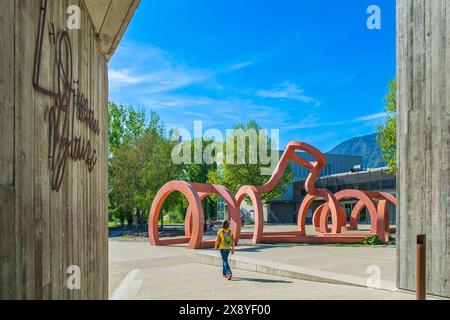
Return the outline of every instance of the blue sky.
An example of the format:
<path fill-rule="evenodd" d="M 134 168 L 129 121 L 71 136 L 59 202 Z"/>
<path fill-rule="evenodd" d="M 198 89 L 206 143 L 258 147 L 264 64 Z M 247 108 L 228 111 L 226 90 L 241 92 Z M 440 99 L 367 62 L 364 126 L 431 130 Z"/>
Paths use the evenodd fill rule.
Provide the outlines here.
<path fill-rule="evenodd" d="M 110 82 L 110 101 L 132 105 L 145 112 L 156 111 L 167 126 L 187 129 L 193 133 L 194 121 L 203 121 L 203 129 L 219 129 L 224 133 L 235 124 L 255 120 L 266 129 L 280 129 L 280 147 L 293 140 L 308 142 L 325 152 L 346 139 L 376 132 L 376 125 L 383 120 L 383 103 L 388 81 L 395 77 L 395 0 L 348 0 L 342 1 L 320 0 L 311 1 L 293 0 L 167 0 L 161 1 L 143 0 L 109 66 Z M 372 3 L 381 7 L 381 30 L 369 30 L 365 24 L 369 16 L 365 11 Z"/>

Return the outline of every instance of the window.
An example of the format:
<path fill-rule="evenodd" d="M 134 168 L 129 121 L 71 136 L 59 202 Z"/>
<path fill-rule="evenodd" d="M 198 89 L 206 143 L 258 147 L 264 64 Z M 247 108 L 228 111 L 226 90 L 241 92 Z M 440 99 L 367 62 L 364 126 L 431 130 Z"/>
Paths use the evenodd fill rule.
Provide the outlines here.
<path fill-rule="evenodd" d="M 395 189 L 396 187 L 396 183 L 395 179 L 388 179 L 390 180 L 386 180 L 382 181 L 382 189 Z"/>
<path fill-rule="evenodd" d="M 380 181 L 371 181 L 369 184 L 369 189 L 372 190 L 379 190 L 380 188 Z"/>

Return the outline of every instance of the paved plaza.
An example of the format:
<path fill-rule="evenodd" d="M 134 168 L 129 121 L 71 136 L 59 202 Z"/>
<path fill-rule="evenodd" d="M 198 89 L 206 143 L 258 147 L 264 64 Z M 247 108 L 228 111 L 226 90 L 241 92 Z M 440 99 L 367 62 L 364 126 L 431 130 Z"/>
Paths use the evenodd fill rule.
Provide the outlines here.
<path fill-rule="evenodd" d="M 205 260 L 200 257 L 219 257 L 219 253 L 211 250 L 187 250 L 184 246 L 152 247 L 143 239 L 135 240 L 118 238 L 109 241 L 109 291 L 110 299 L 166 299 L 170 300 L 185 299 L 281 299 L 349 299 L 353 300 L 364 299 L 415 299 L 415 295 L 411 293 L 368 288 L 357 283 L 362 279 L 366 282 L 368 277 L 375 271 L 367 270 L 371 266 L 378 266 L 383 285 L 395 282 L 395 247 L 350 247 L 271 245 L 244 245 L 238 247 L 232 259 L 247 265 L 266 265 L 272 263 L 274 272 L 255 272 L 250 268 L 234 268 L 234 279 L 229 281 L 222 279 L 221 268 Z M 324 278 L 318 282 L 277 275 L 275 269 L 279 267 L 288 269 L 292 272 L 299 270 L 303 273 L 311 272 Z M 355 280 L 355 285 L 335 284 L 339 279 L 349 283 Z"/>

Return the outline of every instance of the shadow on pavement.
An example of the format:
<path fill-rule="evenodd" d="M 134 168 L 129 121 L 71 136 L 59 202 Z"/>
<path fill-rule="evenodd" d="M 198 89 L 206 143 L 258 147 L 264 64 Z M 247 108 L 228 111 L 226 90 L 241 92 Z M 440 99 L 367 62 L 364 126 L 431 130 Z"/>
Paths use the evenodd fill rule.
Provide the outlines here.
<path fill-rule="evenodd" d="M 293 283 L 292 281 L 278 280 L 264 279 L 248 278 L 238 277 L 234 277 L 233 276 L 232 281 L 245 281 L 250 282 L 269 283 Z"/>
<path fill-rule="evenodd" d="M 238 252 L 260 252 L 266 249 L 274 249 L 272 248 L 277 247 L 279 248 L 284 247 L 284 248 L 289 247 L 302 246 L 302 244 L 295 244 L 291 245 L 287 244 L 288 245 L 278 244 L 270 244 L 266 245 L 262 244 L 260 245 L 251 245 L 248 247 L 242 248 L 236 247 L 235 251 Z M 245 245 L 247 244 L 242 244 Z"/>

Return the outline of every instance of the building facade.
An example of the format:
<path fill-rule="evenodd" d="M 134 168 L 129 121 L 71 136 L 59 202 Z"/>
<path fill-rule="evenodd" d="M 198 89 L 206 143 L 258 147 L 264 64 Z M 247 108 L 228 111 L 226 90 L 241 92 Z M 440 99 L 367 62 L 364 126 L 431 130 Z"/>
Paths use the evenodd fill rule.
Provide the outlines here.
<path fill-rule="evenodd" d="M 13 299 L 108 299 L 108 234 L 107 229 L 108 143 L 108 71 L 107 62 L 112 55 L 138 5 L 139 0 L 113 0 L 108 2 L 93 0 L 1 0 L 0 16 L 0 190 L 0 300 Z"/>

